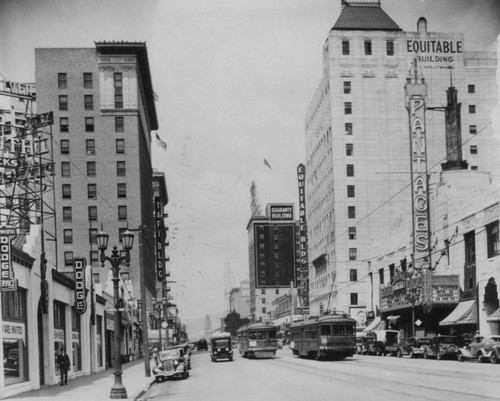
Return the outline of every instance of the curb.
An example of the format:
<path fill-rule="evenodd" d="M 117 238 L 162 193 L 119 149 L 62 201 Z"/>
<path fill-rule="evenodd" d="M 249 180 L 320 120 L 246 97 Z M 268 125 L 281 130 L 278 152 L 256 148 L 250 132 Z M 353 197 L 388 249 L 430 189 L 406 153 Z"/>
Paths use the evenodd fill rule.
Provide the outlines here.
<path fill-rule="evenodd" d="M 151 388 L 151 386 L 156 382 L 153 380 L 145 386 L 143 390 L 136 395 L 133 399 L 135 400 L 133 401 L 143 401 L 142 396 L 143 398 L 144 394 Z"/>

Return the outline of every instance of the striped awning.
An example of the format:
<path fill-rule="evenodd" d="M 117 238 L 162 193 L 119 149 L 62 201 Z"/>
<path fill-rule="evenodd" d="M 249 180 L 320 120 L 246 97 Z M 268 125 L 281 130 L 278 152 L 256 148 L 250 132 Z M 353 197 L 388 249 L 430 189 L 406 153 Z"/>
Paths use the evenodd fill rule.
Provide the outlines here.
<path fill-rule="evenodd" d="M 492 315 L 487 316 L 486 321 L 489 323 L 496 323 L 494 322 L 500 323 L 500 309 L 499 307 L 496 311 L 491 314 Z"/>
<path fill-rule="evenodd" d="M 363 328 L 363 332 L 369 332 L 377 330 L 383 328 L 382 326 L 385 325 L 385 322 L 381 320 L 381 318 L 380 316 L 376 316 L 374 320 L 364 329 Z"/>
<path fill-rule="evenodd" d="M 440 326 L 464 325 L 467 324 L 477 324 L 478 320 L 477 311 L 477 305 L 476 300 L 469 300 L 460 302 L 456 307 L 446 318 L 439 322 Z"/>

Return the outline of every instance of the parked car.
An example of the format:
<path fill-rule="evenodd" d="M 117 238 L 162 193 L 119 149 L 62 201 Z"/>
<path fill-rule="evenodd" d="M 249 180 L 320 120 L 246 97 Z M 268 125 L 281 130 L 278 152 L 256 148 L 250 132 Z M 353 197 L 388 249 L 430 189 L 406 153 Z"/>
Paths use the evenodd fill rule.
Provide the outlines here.
<path fill-rule="evenodd" d="M 171 349 L 178 348 L 182 348 L 184 352 L 184 356 L 188 370 L 192 369 L 191 368 L 191 352 L 192 354 L 191 348 L 188 343 L 182 343 L 177 345 L 169 347 Z"/>
<path fill-rule="evenodd" d="M 402 357 L 403 355 L 407 355 L 411 358 L 415 358 L 424 355 L 424 350 L 432 345 L 432 339 L 428 337 L 417 337 L 413 336 L 406 339 L 407 340 L 401 343 L 397 351 L 397 356 Z"/>
<path fill-rule="evenodd" d="M 376 340 L 375 347 L 376 355 L 384 355 L 384 356 L 388 354 L 392 355 L 396 355 L 400 345 L 399 342 L 399 331 L 395 330 L 378 330 L 373 332 L 376 334 Z"/>
<path fill-rule="evenodd" d="M 159 352 L 158 359 L 158 366 L 153 368 L 153 373 L 155 376 L 155 381 L 158 382 L 165 380 L 170 377 L 180 377 L 184 379 L 189 378 L 189 372 L 185 357 L 185 352 L 183 347 L 174 347 Z"/>
<path fill-rule="evenodd" d="M 480 363 L 484 362 L 491 357 L 492 353 L 491 353 L 495 346 L 496 345 L 500 345 L 500 335 L 484 335 L 478 334 L 473 337 L 472 342 L 468 345 L 459 349 L 457 353 L 457 358 L 459 362 L 472 359 L 477 359 Z"/>
<path fill-rule="evenodd" d="M 363 333 L 363 335 L 357 336 L 356 341 L 356 353 L 363 355 L 372 355 L 376 354 L 376 350 L 375 346 L 376 342 L 376 334 L 372 332 Z"/>
<path fill-rule="evenodd" d="M 432 343 L 429 345 L 423 345 L 422 353 L 424 358 L 427 359 L 431 357 L 434 357 L 439 360 L 446 358 L 451 358 L 455 359 L 457 356 L 457 351 L 459 350 L 459 346 L 457 344 L 457 339 L 455 336 L 447 335 L 438 335 L 432 338 Z"/>
<path fill-rule="evenodd" d="M 490 351 L 489 358 L 491 363 L 495 364 L 500 363 L 500 345 L 494 345 L 492 350 Z"/>

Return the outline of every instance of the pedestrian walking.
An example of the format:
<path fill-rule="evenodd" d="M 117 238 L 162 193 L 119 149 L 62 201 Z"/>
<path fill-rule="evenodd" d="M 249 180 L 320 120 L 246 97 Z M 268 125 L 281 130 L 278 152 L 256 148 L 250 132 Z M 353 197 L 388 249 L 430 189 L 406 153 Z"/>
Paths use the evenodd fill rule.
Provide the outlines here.
<path fill-rule="evenodd" d="M 60 385 L 67 385 L 68 373 L 69 368 L 70 370 L 70 362 L 69 358 L 64 349 L 63 348 L 58 356 L 57 361 L 59 366 L 61 378 L 61 382 Z"/>

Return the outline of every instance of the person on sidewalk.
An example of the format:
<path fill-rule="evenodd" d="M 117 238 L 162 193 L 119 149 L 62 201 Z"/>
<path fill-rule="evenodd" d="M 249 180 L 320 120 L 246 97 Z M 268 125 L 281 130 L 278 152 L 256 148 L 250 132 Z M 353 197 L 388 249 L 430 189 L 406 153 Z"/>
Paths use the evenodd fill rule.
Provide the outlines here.
<path fill-rule="evenodd" d="M 67 385 L 68 371 L 70 368 L 70 362 L 69 358 L 64 349 L 62 349 L 60 354 L 58 356 L 57 361 L 59 366 L 61 377 L 61 381 L 60 385 Z"/>

